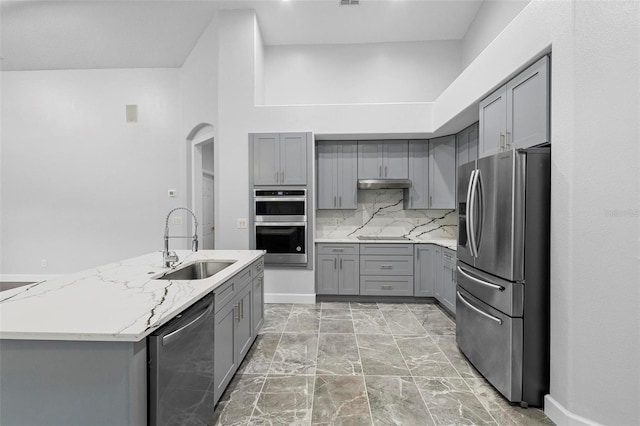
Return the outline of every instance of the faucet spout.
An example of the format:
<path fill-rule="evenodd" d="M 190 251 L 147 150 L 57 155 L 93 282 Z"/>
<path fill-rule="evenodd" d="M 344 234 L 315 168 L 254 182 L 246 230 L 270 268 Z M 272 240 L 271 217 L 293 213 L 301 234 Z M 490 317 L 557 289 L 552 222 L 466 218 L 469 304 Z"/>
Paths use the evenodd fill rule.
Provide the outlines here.
<path fill-rule="evenodd" d="M 198 243 L 197 230 L 198 224 L 197 219 L 194 213 L 189 209 L 185 207 L 178 207 L 171 210 L 166 217 L 165 226 L 164 238 L 163 255 L 164 266 L 168 268 L 172 266 L 172 264 L 178 261 L 179 259 L 176 253 L 172 251 L 169 251 L 169 238 L 189 238 L 184 236 L 177 236 L 169 237 L 169 221 L 171 214 L 178 210 L 184 210 L 188 212 L 192 215 L 194 222 L 194 233 L 192 237 L 192 252 L 198 251 Z"/>

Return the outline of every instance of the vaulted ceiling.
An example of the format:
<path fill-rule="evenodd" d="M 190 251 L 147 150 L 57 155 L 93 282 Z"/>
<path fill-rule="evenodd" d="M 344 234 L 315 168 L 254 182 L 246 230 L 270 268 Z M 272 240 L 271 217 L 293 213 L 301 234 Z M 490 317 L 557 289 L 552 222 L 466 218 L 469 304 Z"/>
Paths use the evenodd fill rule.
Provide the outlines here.
<path fill-rule="evenodd" d="M 93 0 L 59 1 L 16 1 L 2 0 L 0 12 L 0 24 L 2 70 L 35 70 L 115 68 L 180 67 L 217 11 L 223 9 L 252 9 L 256 11 L 265 43 L 269 45 L 359 43 L 462 39 L 476 16 L 483 0 L 360 0 L 359 6 L 341 6 L 339 0 L 241 0 L 225 1 L 217 0 L 195 1 L 148 0 L 108 1 Z"/>

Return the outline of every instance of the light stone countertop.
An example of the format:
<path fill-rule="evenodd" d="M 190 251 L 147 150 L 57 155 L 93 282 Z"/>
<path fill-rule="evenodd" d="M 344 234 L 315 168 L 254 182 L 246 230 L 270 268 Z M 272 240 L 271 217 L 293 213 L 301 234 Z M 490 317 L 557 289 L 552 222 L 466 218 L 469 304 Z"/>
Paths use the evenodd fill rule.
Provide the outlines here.
<path fill-rule="evenodd" d="M 173 269 L 200 259 L 236 261 L 220 272 L 206 279 L 188 281 L 184 280 L 164 280 L 152 279 L 168 271 L 162 264 L 162 252 L 156 252 L 57 278 L 1 292 L 0 297 L 0 339 L 95 341 L 111 341 L 134 342 L 141 340 L 262 256 L 264 252 L 260 250 L 206 250 L 195 252 L 178 250 L 179 262 Z"/>
<path fill-rule="evenodd" d="M 314 242 L 317 243 L 337 243 L 380 244 L 384 243 L 391 244 L 403 243 L 410 244 L 435 244 L 446 248 L 455 251 L 457 250 L 457 240 L 454 238 L 418 238 L 409 236 L 407 239 L 387 240 L 362 240 L 357 238 L 357 236 L 350 236 L 352 237 L 332 238 L 316 238 Z"/>

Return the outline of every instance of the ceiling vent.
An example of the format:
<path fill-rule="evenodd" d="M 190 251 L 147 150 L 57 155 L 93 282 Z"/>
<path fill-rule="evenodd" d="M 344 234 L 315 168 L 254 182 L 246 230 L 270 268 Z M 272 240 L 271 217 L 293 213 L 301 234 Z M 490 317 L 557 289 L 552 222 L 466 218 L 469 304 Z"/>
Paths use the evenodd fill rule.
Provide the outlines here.
<path fill-rule="evenodd" d="M 340 0 L 340 5 L 343 6 L 359 5 L 360 1 L 361 0 Z"/>

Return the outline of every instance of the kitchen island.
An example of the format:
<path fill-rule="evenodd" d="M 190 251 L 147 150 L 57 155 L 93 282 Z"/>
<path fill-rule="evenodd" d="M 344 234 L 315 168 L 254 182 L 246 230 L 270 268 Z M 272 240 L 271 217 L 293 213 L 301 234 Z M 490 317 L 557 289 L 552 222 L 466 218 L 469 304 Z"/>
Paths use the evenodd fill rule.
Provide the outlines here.
<path fill-rule="evenodd" d="M 177 251 L 180 261 L 173 269 L 201 260 L 218 260 L 232 262 L 229 266 L 208 278 L 196 280 L 173 280 L 159 279 L 169 271 L 163 267 L 162 253 L 157 252 L 0 293 L 0 424 L 21 425 L 147 425 L 147 350 L 146 337 L 202 298 L 220 288 L 260 260 L 265 253 L 254 250 L 206 250 L 197 252 Z"/>

